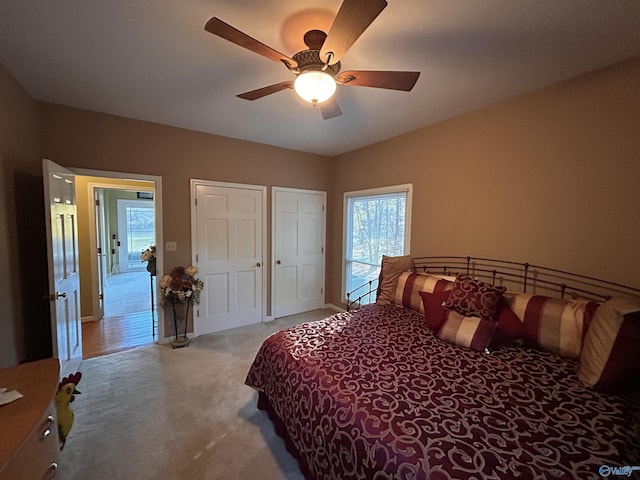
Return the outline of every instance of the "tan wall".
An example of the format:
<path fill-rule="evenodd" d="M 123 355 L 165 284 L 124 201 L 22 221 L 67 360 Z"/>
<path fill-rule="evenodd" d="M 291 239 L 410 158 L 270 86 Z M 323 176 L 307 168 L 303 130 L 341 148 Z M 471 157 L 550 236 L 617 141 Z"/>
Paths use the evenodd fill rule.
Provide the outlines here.
<path fill-rule="evenodd" d="M 340 297 L 340 259 L 342 231 L 342 194 L 346 191 L 412 182 L 414 187 L 411 251 L 412 255 L 470 255 L 509 259 L 558 268 L 640 286 L 640 87 L 640 56 L 629 61 L 546 88 L 341 156 L 330 203 L 329 220 L 332 231 L 327 277 L 335 281 L 329 285 L 329 301 L 338 302 Z"/>
<path fill-rule="evenodd" d="M 260 185 L 310 189 L 326 191 L 330 188 L 331 162 L 326 157 L 151 123 L 39 102 L 42 149 L 50 159 L 64 166 L 162 176 L 163 237 L 165 242 L 175 241 L 178 248 L 176 252 L 164 252 L 165 274 L 176 265 L 189 265 L 191 261 L 190 179 L 198 179 Z M 270 252 L 270 214 L 268 220 L 267 248 Z M 270 209 L 270 194 L 268 196 L 267 213 Z M 270 299 L 270 283 L 267 294 Z"/>
<path fill-rule="evenodd" d="M 48 302 L 41 297 L 47 293 L 46 247 L 44 240 L 42 169 L 39 148 L 37 107 L 34 101 L 5 68 L 0 65 L 0 276 L 2 287 L 2 306 L 0 310 L 0 367 L 13 365 L 26 359 L 42 358 L 50 353 L 50 335 L 48 315 Z"/>

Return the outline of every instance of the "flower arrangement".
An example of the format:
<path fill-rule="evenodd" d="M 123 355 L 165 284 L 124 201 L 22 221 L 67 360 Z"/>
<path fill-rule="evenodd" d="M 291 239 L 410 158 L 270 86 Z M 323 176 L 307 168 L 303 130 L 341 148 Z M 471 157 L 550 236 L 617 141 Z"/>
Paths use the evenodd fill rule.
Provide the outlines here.
<path fill-rule="evenodd" d="M 179 266 L 171 270 L 170 274 L 162 277 L 159 284 L 161 291 L 160 303 L 163 305 L 167 304 L 184 303 L 193 303 L 198 304 L 200 299 L 200 294 L 203 290 L 204 284 L 201 280 L 196 277 L 198 270 L 196 266 L 190 266 L 186 268 Z"/>
<path fill-rule="evenodd" d="M 142 251 L 140 258 L 141 258 L 141 262 L 147 262 L 156 258 L 156 246 L 154 245 Z"/>
<path fill-rule="evenodd" d="M 152 245 L 141 253 L 141 262 L 148 262 L 146 269 L 152 276 L 156 276 L 156 246 Z"/>

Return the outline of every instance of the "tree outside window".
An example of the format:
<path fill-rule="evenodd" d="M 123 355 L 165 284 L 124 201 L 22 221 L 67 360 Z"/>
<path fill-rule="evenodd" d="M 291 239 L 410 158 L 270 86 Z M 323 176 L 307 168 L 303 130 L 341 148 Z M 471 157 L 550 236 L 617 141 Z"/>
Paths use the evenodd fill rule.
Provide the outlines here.
<path fill-rule="evenodd" d="M 356 192 L 345 193 L 346 206 L 345 213 L 346 236 L 345 247 L 345 270 L 344 295 L 371 280 L 377 282 L 382 256 L 398 256 L 408 253 L 408 246 L 411 193 L 411 184 L 394 187 Z M 368 303 L 375 300 L 374 296 L 361 303 Z"/>

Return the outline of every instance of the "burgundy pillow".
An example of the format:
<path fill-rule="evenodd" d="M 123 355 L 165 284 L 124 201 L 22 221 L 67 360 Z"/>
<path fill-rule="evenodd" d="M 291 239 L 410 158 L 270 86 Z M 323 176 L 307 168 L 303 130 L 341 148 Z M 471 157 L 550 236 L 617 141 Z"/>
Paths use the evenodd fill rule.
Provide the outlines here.
<path fill-rule="evenodd" d="M 516 341 L 523 337 L 525 333 L 525 329 L 523 323 L 513 311 L 504 297 L 501 297 L 498 303 L 495 320 L 497 324 L 491 344 L 491 348 L 496 348 L 502 345 L 508 344 Z"/>
<path fill-rule="evenodd" d="M 483 319 L 479 317 L 470 317 L 464 316 L 453 310 L 446 311 L 445 320 L 437 334 L 438 337 L 448 342 L 480 352 L 484 351 L 488 346 L 493 336 L 496 324 L 494 321 Z"/>
<path fill-rule="evenodd" d="M 443 307 L 457 312 L 464 316 L 471 317 L 479 317 L 488 320 L 494 320 L 498 302 L 506 290 L 506 287 L 498 287 L 481 281 L 475 280 L 471 276 L 461 275 L 457 278 L 448 300 L 444 302 Z"/>
<path fill-rule="evenodd" d="M 425 320 L 427 325 L 431 331 L 436 332 L 440 329 L 446 318 L 446 311 L 442 306 L 443 302 L 447 300 L 451 291 L 443 291 L 431 293 L 423 291 L 418 292 L 422 298 L 425 314 Z"/>

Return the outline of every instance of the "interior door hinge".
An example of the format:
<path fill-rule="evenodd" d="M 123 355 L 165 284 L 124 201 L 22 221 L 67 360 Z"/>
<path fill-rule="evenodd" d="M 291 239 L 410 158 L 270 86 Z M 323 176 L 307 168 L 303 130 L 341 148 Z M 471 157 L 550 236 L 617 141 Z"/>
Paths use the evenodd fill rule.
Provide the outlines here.
<path fill-rule="evenodd" d="M 196 254 L 195 257 L 196 264 L 198 263 L 199 259 L 199 254 Z"/>
<path fill-rule="evenodd" d="M 101 247 L 98 247 L 97 250 L 97 254 L 100 254 L 98 255 L 102 254 L 102 250 Z"/>
<path fill-rule="evenodd" d="M 100 206 L 100 201 L 101 200 L 97 199 L 95 201 L 95 206 Z"/>
<path fill-rule="evenodd" d="M 102 294 L 99 294 L 99 300 L 104 300 L 104 294 L 100 293 Z"/>
<path fill-rule="evenodd" d="M 320 289 L 320 294 L 323 294 L 323 288 Z"/>

